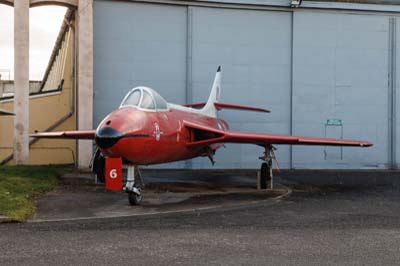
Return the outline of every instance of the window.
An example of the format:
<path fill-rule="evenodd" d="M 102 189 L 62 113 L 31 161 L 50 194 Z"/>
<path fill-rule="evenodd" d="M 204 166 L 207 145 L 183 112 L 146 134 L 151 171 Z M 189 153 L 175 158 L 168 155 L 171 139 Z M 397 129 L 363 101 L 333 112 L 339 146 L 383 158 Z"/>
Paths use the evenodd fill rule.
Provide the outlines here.
<path fill-rule="evenodd" d="M 157 110 L 164 110 L 168 109 L 167 104 L 167 103 L 157 92 L 153 90 L 153 93 L 157 108 Z"/>
<path fill-rule="evenodd" d="M 140 89 L 136 89 L 136 90 L 131 91 L 125 98 L 121 104 L 121 106 L 129 106 L 127 105 L 134 106 L 138 106 L 141 96 L 141 91 Z"/>
<path fill-rule="evenodd" d="M 155 91 L 150 88 L 144 87 L 136 87 L 130 91 L 121 103 L 120 107 L 131 106 L 137 106 L 143 109 L 152 110 L 157 110 L 164 111 L 168 110 L 168 106 L 166 101 Z"/>
<path fill-rule="evenodd" d="M 145 90 L 143 90 L 143 98 L 141 102 L 140 107 L 144 109 L 155 109 L 155 104 L 153 98 L 149 92 Z"/>

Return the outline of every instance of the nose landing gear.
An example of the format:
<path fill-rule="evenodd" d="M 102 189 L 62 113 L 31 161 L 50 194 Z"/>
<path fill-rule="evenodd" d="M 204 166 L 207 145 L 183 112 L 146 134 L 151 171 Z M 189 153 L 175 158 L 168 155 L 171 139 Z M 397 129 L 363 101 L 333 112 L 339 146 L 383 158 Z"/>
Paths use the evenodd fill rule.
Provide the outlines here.
<path fill-rule="evenodd" d="M 272 191 L 274 187 L 273 184 L 273 178 L 272 163 L 273 159 L 276 163 L 278 171 L 279 170 L 279 166 L 274 152 L 276 149 L 274 146 L 270 145 L 266 145 L 265 148 L 264 155 L 258 158 L 265 162 L 263 163 L 262 163 L 260 171 L 259 185 L 260 189 L 267 189 L 267 185 L 269 181 L 270 183 L 270 188 Z"/>
<path fill-rule="evenodd" d="M 133 165 L 128 165 L 127 169 L 128 171 L 126 184 L 124 188 L 123 187 L 124 191 L 128 193 L 128 200 L 130 205 L 136 205 L 140 204 L 143 198 L 143 195 L 142 188 L 144 185 L 143 179 L 142 178 L 138 167 Z M 135 181 L 138 180 L 138 182 Z"/>

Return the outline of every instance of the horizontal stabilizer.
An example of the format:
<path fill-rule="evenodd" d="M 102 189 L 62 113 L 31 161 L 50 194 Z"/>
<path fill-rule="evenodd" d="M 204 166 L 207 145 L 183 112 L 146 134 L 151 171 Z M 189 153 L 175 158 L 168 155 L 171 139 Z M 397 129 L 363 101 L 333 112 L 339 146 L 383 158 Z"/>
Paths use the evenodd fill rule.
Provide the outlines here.
<path fill-rule="evenodd" d="M 271 111 L 266 109 L 254 107 L 240 105 L 223 103 L 219 102 L 215 102 L 214 105 L 218 110 L 225 109 L 242 110 L 249 111 L 253 111 L 270 113 Z M 200 102 L 202 103 L 198 103 L 183 105 L 187 107 L 198 108 L 198 109 L 203 107 L 207 104 L 204 102 Z"/>
<path fill-rule="evenodd" d="M 199 102 L 201 103 L 196 103 L 183 105 L 183 106 L 188 107 L 199 109 L 205 106 L 206 104 L 206 102 Z"/>
<path fill-rule="evenodd" d="M 249 111 L 253 111 L 270 113 L 271 111 L 266 109 L 254 107 L 245 106 L 239 105 L 231 104 L 216 102 L 214 104 L 218 110 L 225 109 L 243 110 Z"/>

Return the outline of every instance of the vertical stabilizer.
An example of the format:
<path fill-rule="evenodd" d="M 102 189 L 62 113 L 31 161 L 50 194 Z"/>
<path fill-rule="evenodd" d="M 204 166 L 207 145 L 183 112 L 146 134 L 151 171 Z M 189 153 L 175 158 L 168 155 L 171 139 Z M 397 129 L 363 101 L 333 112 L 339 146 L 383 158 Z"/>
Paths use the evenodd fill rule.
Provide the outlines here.
<path fill-rule="evenodd" d="M 220 95 L 220 84 L 222 75 L 221 66 L 219 66 L 217 70 L 212 88 L 210 95 L 206 104 L 201 111 L 205 115 L 213 117 L 217 117 L 218 110 L 214 104 L 214 103 L 219 101 Z"/>

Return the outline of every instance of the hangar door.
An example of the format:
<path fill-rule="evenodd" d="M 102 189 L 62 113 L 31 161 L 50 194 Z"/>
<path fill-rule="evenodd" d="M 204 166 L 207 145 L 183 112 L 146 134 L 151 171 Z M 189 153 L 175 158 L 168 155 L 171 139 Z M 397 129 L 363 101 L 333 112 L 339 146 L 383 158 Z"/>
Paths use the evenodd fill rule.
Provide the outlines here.
<path fill-rule="evenodd" d="M 223 66 L 223 75 L 221 87 L 221 98 L 223 102 L 263 107 L 272 110 L 271 114 L 227 110 L 220 112 L 220 116 L 227 121 L 233 130 L 290 134 L 291 62 L 291 14 L 286 12 L 259 11 L 193 7 L 189 11 L 189 27 L 191 50 L 191 77 L 193 101 L 197 102 L 206 100 L 209 93 L 216 68 L 219 64 Z M 262 155 L 263 148 L 251 145 L 229 144 L 219 150 L 216 155 L 216 168 L 258 168 L 260 164 L 258 156 Z M 290 152 L 289 147 L 281 146 L 277 154 L 281 167 L 289 167 Z M 210 163 L 205 159 L 193 159 L 193 168 L 210 167 Z"/>
<path fill-rule="evenodd" d="M 384 168 L 388 165 L 389 143 L 388 121 L 389 109 L 388 105 L 389 95 L 388 81 L 389 73 L 389 16 L 317 12 L 295 12 L 294 18 L 293 83 L 293 126 L 294 134 L 356 139 L 364 139 L 375 143 L 372 148 L 365 149 L 357 148 L 293 147 L 293 159 L 295 168 Z"/>
<path fill-rule="evenodd" d="M 286 134 L 290 133 L 291 13 L 194 7 L 112 1 L 94 1 L 94 121 L 95 127 L 106 114 L 118 106 L 125 93 L 132 87 L 142 85 L 153 87 L 170 102 L 180 103 L 205 101 L 209 94 L 217 66 L 222 65 L 223 69 L 222 92 L 222 101 L 273 109 L 271 114 L 231 111 L 220 111 L 222 117 L 230 122 L 231 128 L 236 130 L 270 132 Z M 226 149 L 222 148 L 217 154 L 215 168 L 249 168 L 259 167 L 260 162 L 258 158 L 262 153 L 262 148 L 250 145 L 227 145 Z M 170 164 L 161 167 L 180 167 L 209 168 L 213 167 L 207 159 L 200 158 L 186 163 Z M 281 147 L 279 151 L 279 159 L 282 167 L 289 167 L 289 147 Z"/>
<path fill-rule="evenodd" d="M 142 85 L 154 88 L 169 101 L 183 104 L 185 100 L 186 78 L 186 7 L 182 7 L 166 5 L 155 5 L 113 1 L 94 1 L 94 126 L 96 126 L 107 113 L 118 107 L 123 97 L 131 88 Z"/>

